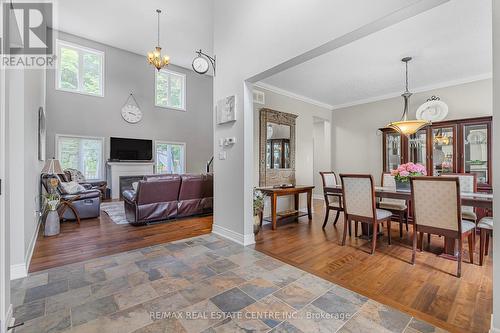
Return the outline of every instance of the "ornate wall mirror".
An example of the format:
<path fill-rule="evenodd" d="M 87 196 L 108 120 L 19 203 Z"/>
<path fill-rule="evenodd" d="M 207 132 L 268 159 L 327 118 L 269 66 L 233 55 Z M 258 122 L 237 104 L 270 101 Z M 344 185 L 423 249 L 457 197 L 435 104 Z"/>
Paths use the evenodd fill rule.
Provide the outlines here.
<path fill-rule="evenodd" d="M 260 110 L 260 132 L 259 155 L 259 186 L 269 186 L 285 184 L 295 184 L 295 129 L 296 115 L 265 108 Z"/>

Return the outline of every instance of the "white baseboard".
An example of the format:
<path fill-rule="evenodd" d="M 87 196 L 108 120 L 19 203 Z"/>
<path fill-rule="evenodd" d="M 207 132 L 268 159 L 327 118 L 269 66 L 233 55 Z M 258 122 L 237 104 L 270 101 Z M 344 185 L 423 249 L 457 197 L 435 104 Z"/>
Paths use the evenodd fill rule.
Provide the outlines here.
<path fill-rule="evenodd" d="M 220 226 L 216 224 L 213 224 L 212 229 L 213 233 L 228 239 L 241 245 L 246 246 L 250 245 L 255 243 L 253 232 L 252 234 L 244 235 L 233 231 L 224 227 Z"/>
<path fill-rule="evenodd" d="M 13 313 L 13 306 L 14 305 L 10 304 L 6 314 L 5 321 L 5 322 L 1 328 L 1 332 L 8 332 L 7 329 L 8 327 L 13 326 L 14 322 Z"/>
<path fill-rule="evenodd" d="M 14 264 L 10 266 L 10 276 L 11 280 L 13 280 L 26 277 L 27 275 L 27 267 L 25 262 L 18 264 Z"/>
<path fill-rule="evenodd" d="M 39 230 L 41 223 L 41 219 L 38 219 L 37 225 L 27 250 L 26 253 L 25 258 L 23 263 L 15 264 L 11 265 L 10 270 L 10 276 L 11 280 L 27 277 L 31 260 L 35 246 L 36 240 L 38 236 Z"/>
<path fill-rule="evenodd" d="M 36 228 L 29 245 L 26 253 L 25 260 L 26 266 L 28 270 L 29 268 L 34 250 L 36 241 L 38 236 L 39 230 L 42 223 L 41 222 L 41 217 L 38 218 L 38 219 Z"/>
<path fill-rule="evenodd" d="M 489 333 L 500 333 L 500 329 L 499 328 L 495 328 L 493 322 L 494 324 L 493 317 L 493 313 L 491 316 L 490 328 Z"/>

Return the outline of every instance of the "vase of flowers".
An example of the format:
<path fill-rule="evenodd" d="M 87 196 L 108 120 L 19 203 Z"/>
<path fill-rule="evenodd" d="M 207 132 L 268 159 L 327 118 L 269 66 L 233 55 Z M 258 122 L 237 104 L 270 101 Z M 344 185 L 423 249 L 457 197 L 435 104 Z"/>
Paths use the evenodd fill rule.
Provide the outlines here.
<path fill-rule="evenodd" d="M 254 234 L 257 235 L 260 230 L 261 226 L 260 220 L 260 216 L 263 211 L 264 207 L 264 195 L 260 190 L 254 189 L 253 196 L 253 202 L 254 224 Z"/>
<path fill-rule="evenodd" d="M 410 191 L 410 177 L 423 176 L 427 175 L 425 166 L 421 165 L 410 162 L 405 164 L 401 164 L 397 169 L 391 170 L 391 175 L 395 177 L 396 190 L 401 191 Z"/>
<path fill-rule="evenodd" d="M 46 236 L 52 236 L 56 235 L 60 233 L 60 222 L 59 215 L 57 211 L 58 206 L 60 201 L 59 195 L 53 192 L 52 193 L 48 193 L 44 196 L 45 200 L 45 208 L 46 212 L 44 234 Z"/>

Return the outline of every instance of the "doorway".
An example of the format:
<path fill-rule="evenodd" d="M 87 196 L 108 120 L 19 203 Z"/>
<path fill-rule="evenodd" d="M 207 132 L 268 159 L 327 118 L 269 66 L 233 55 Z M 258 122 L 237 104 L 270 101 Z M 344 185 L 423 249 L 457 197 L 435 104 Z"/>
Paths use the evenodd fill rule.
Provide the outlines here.
<path fill-rule="evenodd" d="M 331 126 L 330 121 L 321 118 L 315 117 L 313 119 L 313 174 L 314 186 L 313 197 L 316 199 L 323 199 L 322 180 L 319 172 L 330 171 L 331 167 Z"/>

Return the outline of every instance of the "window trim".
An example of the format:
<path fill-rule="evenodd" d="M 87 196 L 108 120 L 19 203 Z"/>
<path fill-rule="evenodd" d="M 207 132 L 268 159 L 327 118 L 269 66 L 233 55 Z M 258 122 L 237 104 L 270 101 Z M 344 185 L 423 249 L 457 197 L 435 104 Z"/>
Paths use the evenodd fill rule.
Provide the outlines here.
<path fill-rule="evenodd" d="M 187 79 L 186 74 L 174 71 L 167 69 L 162 69 L 159 71 L 155 71 L 154 88 L 154 105 L 157 107 L 165 109 L 171 109 L 173 110 L 186 112 L 187 111 L 186 102 L 186 97 L 187 93 L 186 88 L 186 81 Z M 157 79 L 160 72 L 171 74 L 172 74 L 183 77 L 183 83 L 182 90 L 183 94 L 182 99 L 182 105 L 184 105 L 180 108 L 171 106 L 167 106 L 159 105 L 157 102 Z M 169 93 L 170 95 L 170 90 Z"/>
<path fill-rule="evenodd" d="M 58 39 L 56 39 L 56 57 L 57 55 L 55 74 L 55 90 L 61 91 L 82 94 L 82 95 L 98 97 L 105 97 L 105 52 L 100 50 L 94 49 L 77 44 Z M 78 83 L 79 85 L 78 90 L 75 90 L 64 88 L 59 87 L 60 79 L 60 48 L 63 46 L 75 50 L 79 52 L 83 51 L 83 52 L 96 54 L 102 56 L 101 67 L 101 75 L 100 79 L 101 87 L 101 94 L 95 94 L 83 91 L 82 87 L 80 86 L 84 82 L 80 80 L 82 64 L 81 58 L 79 55 L 79 60 Z"/>
<path fill-rule="evenodd" d="M 157 169 L 157 162 L 158 162 L 156 158 L 157 156 L 157 145 L 160 144 L 180 145 L 183 146 L 184 150 L 183 162 L 184 168 L 183 173 L 186 173 L 187 167 L 186 160 L 187 162 L 187 146 L 186 142 L 167 141 L 161 140 L 155 140 L 154 143 L 154 170 L 155 174 L 162 174 L 164 173 L 159 173 Z"/>
<path fill-rule="evenodd" d="M 106 158 L 105 160 L 106 152 L 105 154 L 106 146 L 106 141 L 105 137 L 93 136 L 78 135 L 66 134 L 55 134 L 55 156 L 59 161 L 59 140 L 62 138 L 70 138 L 89 139 L 100 140 L 102 144 L 102 148 L 101 157 L 102 161 L 101 166 L 99 171 L 101 178 L 97 179 L 90 179 L 88 180 L 95 181 L 104 180 L 106 179 L 105 170 Z"/>

